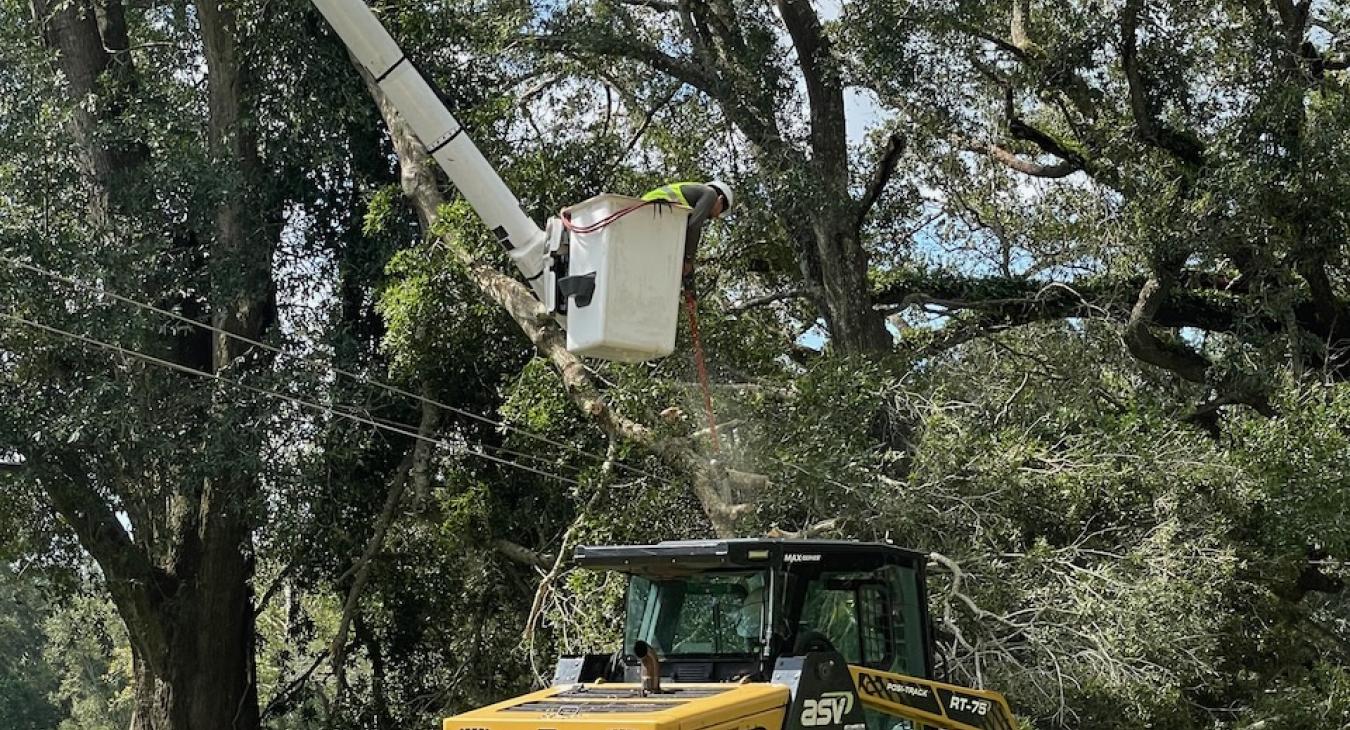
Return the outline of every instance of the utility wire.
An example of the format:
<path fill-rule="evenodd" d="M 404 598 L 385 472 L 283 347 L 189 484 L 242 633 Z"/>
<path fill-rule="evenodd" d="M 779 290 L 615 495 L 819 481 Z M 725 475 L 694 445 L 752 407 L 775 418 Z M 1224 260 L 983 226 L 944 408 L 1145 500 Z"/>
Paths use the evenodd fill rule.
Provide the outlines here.
<path fill-rule="evenodd" d="M 497 454 L 504 454 L 521 459 L 552 466 L 569 475 L 576 478 L 580 479 L 585 468 L 572 465 L 558 464 L 555 460 L 541 455 L 528 453 L 516 450 L 503 446 L 484 444 L 479 444 L 479 448 L 487 449 Z M 405 428 L 411 428 L 411 425 L 371 414 L 370 418 L 394 427 Z"/>
<path fill-rule="evenodd" d="M 444 438 L 433 438 L 422 434 L 406 425 L 392 426 L 359 414 L 244 383 L 238 380 L 194 368 L 48 325 L 6 312 L 0 312 L 0 317 L 51 334 L 75 340 L 88 345 L 134 358 L 153 365 L 235 386 L 245 390 L 334 416 L 344 418 L 438 446 L 453 448 L 450 442 Z M 506 466 L 518 469 L 575 486 L 582 486 L 579 481 L 491 455 L 483 451 L 470 448 L 459 452 Z"/>
<path fill-rule="evenodd" d="M 196 327 L 287 357 L 292 356 L 280 348 L 185 316 L 167 309 L 127 297 L 90 282 L 4 255 L 0 255 L 0 262 L 52 279 L 99 296 L 106 296 L 119 302 L 162 315 L 191 326 Z M 570 451 L 604 463 L 607 458 L 581 448 L 543 435 L 417 394 L 400 387 L 367 377 L 355 372 L 336 367 L 321 360 L 295 356 L 331 370 L 337 374 L 364 384 L 372 385 L 385 391 L 413 399 L 477 421 L 507 430 L 537 441 Z M 669 482 L 648 471 L 615 461 L 615 467 L 639 476 L 651 479 L 664 486 L 672 486 Z"/>

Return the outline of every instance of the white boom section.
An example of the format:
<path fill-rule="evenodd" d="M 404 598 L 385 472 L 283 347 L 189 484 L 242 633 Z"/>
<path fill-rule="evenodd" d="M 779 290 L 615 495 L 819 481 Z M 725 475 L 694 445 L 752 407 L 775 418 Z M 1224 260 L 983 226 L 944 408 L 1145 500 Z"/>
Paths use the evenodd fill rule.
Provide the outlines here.
<path fill-rule="evenodd" d="M 394 40 L 362 0 L 312 0 L 341 38 L 349 50 L 373 77 L 394 106 L 407 121 L 428 152 L 445 171 L 452 182 L 508 251 L 510 257 L 541 301 L 551 304 L 550 277 L 543 275 L 549 260 L 546 234 L 523 211 L 518 200 L 477 148 L 431 86 L 404 54 Z"/>

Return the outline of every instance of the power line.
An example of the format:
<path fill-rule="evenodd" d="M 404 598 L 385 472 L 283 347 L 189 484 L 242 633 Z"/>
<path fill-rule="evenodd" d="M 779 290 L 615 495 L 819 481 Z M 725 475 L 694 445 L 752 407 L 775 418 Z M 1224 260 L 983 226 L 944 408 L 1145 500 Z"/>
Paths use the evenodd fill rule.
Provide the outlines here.
<path fill-rule="evenodd" d="M 0 317 L 55 335 L 72 339 L 88 345 L 134 358 L 153 365 L 235 386 L 262 395 L 395 433 L 437 446 L 452 447 L 445 438 L 430 438 L 403 424 L 389 425 L 356 413 L 328 406 L 301 398 L 247 384 L 241 381 L 187 366 L 147 354 L 24 318 L 7 312 L 0 312 Z M 458 453 L 479 457 L 491 462 L 518 469 L 575 486 L 582 486 L 579 481 L 488 454 L 480 449 L 469 449 Z"/>
<path fill-rule="evenodd" d="M 55 280 L 76 288 L 173 319 L 285 357 L 292 356 L 280 348 L 185 316 L 152 304 L 132 299 L 90 282 L 4 255 L 0 255 L 0 262 Z M 295 357 L 330 369 L 338 375 L 399 395 L 484 423 L 602 462 L 608 458 L 573 445 L 494 419 L 423 396 L 400 387 L 367 377 L 358 373 L 337 367 L 329 363 L 296 355 Z M 652 480 L 665 486 L 671 486 L 668 481 L 648 471 L 619 462 L 613 462 L 615 467 Z"/>
<path fill-rule="evenodd" d="M 487 449 L 497 454 L 502 454 L 538 463 L 547 464 L 556 468 L 571 476 L 580 478 L 583 468 L 578 466 L 557 464 L 553 459 L 535 454 L 515 450 L 504 446 L 485 444 L 479 444 L 479 448 Z M 396 420 L 370 415 L 372 419 L 395 427 L 406 428 L 410 426 Z"/>

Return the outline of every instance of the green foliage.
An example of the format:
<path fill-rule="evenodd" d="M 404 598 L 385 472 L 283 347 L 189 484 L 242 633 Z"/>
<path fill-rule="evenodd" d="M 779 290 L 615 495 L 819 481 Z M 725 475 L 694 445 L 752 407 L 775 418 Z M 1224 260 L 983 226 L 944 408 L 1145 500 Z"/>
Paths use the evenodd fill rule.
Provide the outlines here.
<path fill-rule="evenodd" d="M 17 730 L 50 730 L 56 727 L 62 715 L 60 706 L 53 698 L 59 681 L 57 675 L 43 659 L 44 643 L 43 620 L 47 607 L 37 590 L 27 584 L 6 565 L 0 564 L 0 655 L 6 658 L 0 665 L 0 725 Z"/>
<path fill-rule="evenodd" d="M 806 255 L 803 207 L 824 206 L 807 145 L 814 122 L 780 13 L 764 3 L 721 2 L 703 34 L 735 29 L 737 44 L 717 44 L 731 90 L 753 113 L 735 115 L 706 92 L 623 54 L 635 39 L 677 56 L 687 51 L 682 19 L 654 4 L 599 0 L 543 6 L 496 0 L 377 8 L 537 220 L 601 191 L 637 193 L 672 179 L 731 178 L 742 207 L 709 229 L 698 274 L 699 318 L 720 426 L 719 466 L 768 478 L 735 486 L 747 535 L 833 522 L 829 536 L 886 540 L 933 552 L 931 606 L 950 677 L 1005 691 L 1028 727 L 1191 730 L 1344 727 L 1350 720 L 1350 607 L 1342 589 L 1350 550 L 1350 392 L 1336 371 L 1338 341 L 1297 324 L 1319 316 L 1308 264 L 1320 264 L 1334 293 L 1345 289 L 1350 173 L 1350 100 L 1344 71 L 1313 72 L 1272 39 L 1273 15 L 1230 3 L 1150 2 L 1139 43 L 1159 120 L 1208 145 L 1201 171 L 1140 138 L 1120 55 L 1120 7 L 1087 1 L 1032 7 L 1025 48 L 1007 49 L 1012 2 L 856 0 L 823 25 L 848 84 L 878 100 L 885 118 L 848 140 L 849 191 L 865 188 L 893 133 L 907 139 L 895 176 L 859 230 L 873 290 L 901 295 L 883 303 L 900 345 L 891 355 L 842 355 L 833 347 L 803 273 L 826 263 Z M 285 220 L 273 264 L 283 358 L 232 363 L 231 377 L 410 428 L 424 415 L 416 401 L 361 381 L 380 380 L 448 405 L 433 438 L 440 441 L 378 550 L 350 632 L 344 685 L 324 662 L 376 518 L 414 443 L 404 436 L 99 352 L 7 321 L 0 328 L 0 460 L 61 447 L 79 455 L 78 471 L 139 542 L 159 533 L 145 513 L 175 490 L 229 474 L 257 474 L 258 494 L 234 506 L 253 517 L 259 693 L 273 729 L 415 727 L 538 685 L 558 653 L 616 649 L 622 581 L 566 566 L 538 589 L 561 551 L 579 544 L 708 537 L 712 527 L 684 472 L 630 443 L 613 442 L 569 399 L 555 370 L 475 287 L 457 252 L 509 272 L 501 247 L 452 188 L 430 231 L 404 202 L 392 150 L 344 50 L 306 2 L 236 2 L 259 94 L 253 119 L 267 183 L 248 193 Z M 96 225 L 71 126 L 74 110 L 23 2 L 0 0 L 0 250 L 205 320 L 213 203 L 240 186 L 208 151 L 200 31 L 188 6 L 128 5 L 139 84 L 125 113 L 98 134 L 146 145 L 149 167 L 118 193 L 118 213 Z M 0 470 L 0 657 L 0 721 L 4 728 L 125 728 L 130 721 L 133 663 L 122 616 L 83 580 L 89 561 L 48 498 L 49 472 Z M 169 358 L 194 341 L 188 327 L 0 265 L 0 309 Z M 688 325 L 682 322 L 675 356 L 647 365 L 587 364 L 611 409 L 711 456 Z M 1185 382 L 1139 360 L 1121 340 L 1143 277 L 1179 254 L 1201 285 L 1170 303 L 1210 317 L 1194 327 L 1156 325 L 1157 337 L 1210 359 L 1205 383 Z M 1024 131 L 1029 125 L 1084 166 L 1066 179 L 1026 179 L 972 149 L 993 140 L 1025 161 L 1054 162 Z M 1277 418 L 1215 403 L 1207 423 L 1195 406 L 1235 381 L 1266 392 Z M 750 145 L 745 125 L 769 120 L 782 135 L 780 148 Z M 589 48 L 553 54 L 519 36 L 544 32 Z M 1319 18 L 1345 31 L 1345 11 L 1316 3 Z M 534 552 L 538 560 L 512 559 L 503 540 Z M 765 307 L 737 305 L 774 292 L 785 297 Z M 1070 315 L 1019 318 L 1057 305 Z"/>
<path fill-rule="evenodd" d="M 47 619 L 44 628 L 47 640 L 43 658 L 60 677 L 60 686 L 52 695 L 67 709 L 57 730 L 118 730 L 129 726 L 134 704 L 132 657 L 125 629 L 110 602 L 96 593 L 85 593 L 72 597 Z"/>

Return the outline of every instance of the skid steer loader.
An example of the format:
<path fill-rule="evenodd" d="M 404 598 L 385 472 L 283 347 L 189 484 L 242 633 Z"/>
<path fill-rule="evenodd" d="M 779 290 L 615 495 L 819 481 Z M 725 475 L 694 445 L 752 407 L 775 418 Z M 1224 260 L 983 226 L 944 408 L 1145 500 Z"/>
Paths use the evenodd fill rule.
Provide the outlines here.
<path fill-rule="evenodd" d="M 1002 694 L 956 686 L 933 680 L 933 648 L 926 604 L 925 555 L 886 544 L 812 540 L 736 539 L 577 548 L 573 561 L 582 568 L 623 572 L 628 576 L 622 646 L 612 654 L 561 657 L 552 687 L 443 720 L 443 730 L 905 730 L 1014 730 L 1018 727 Z"/>

